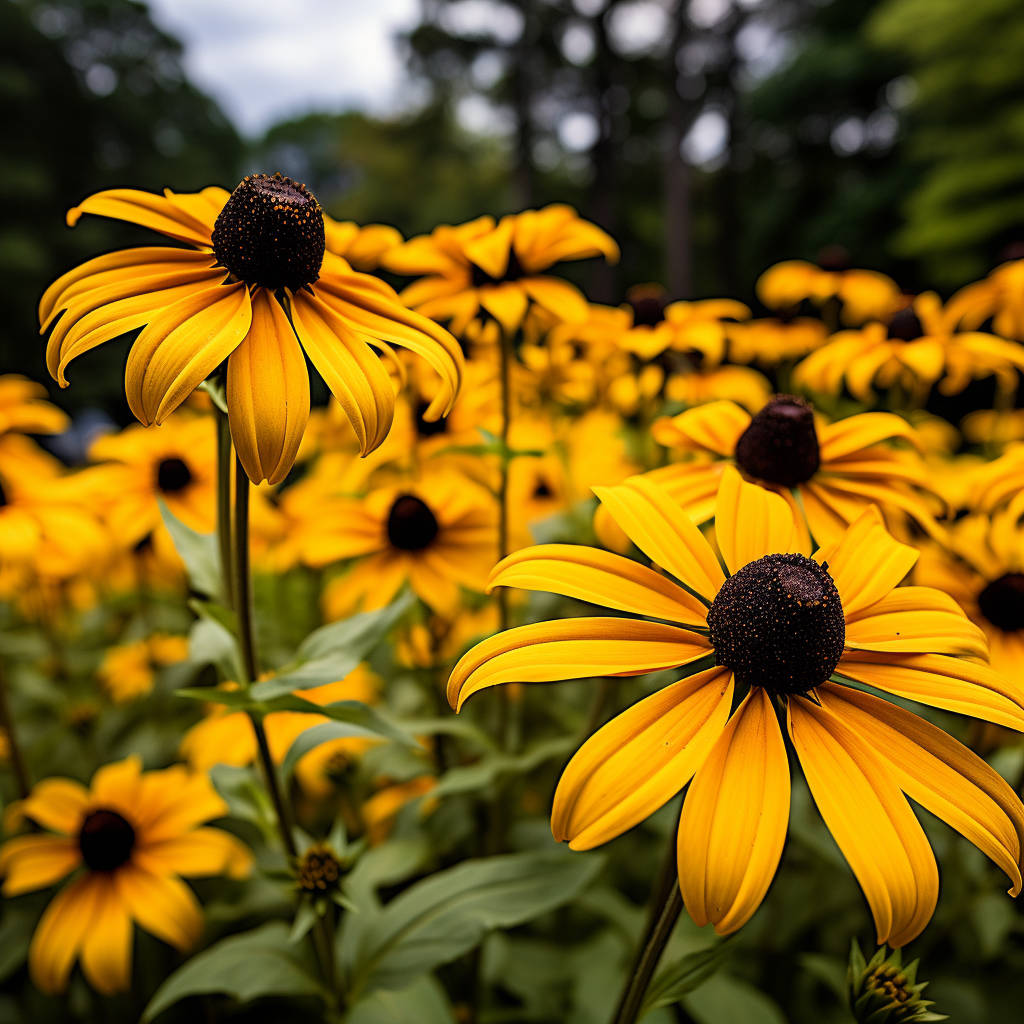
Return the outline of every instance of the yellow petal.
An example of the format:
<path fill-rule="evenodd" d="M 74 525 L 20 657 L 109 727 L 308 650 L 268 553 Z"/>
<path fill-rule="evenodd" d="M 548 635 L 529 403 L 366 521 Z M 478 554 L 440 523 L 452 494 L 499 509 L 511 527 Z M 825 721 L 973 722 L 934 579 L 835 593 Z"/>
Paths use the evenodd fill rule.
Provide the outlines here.
<path fill-rule="evenodd" d="M 47 835 L 26 835 L 10 839 L 0 850 L 0 875 L 6 876 L 3 886 L 3 895 L 9 897 L 51 885 L 71 872 L 81 861 L 81 854 L 76 840 L 70 837 Z"/>
<path fill-rule="evenodd" d="M 845 647 L 854 649 L 908 653 L 964 654 L 983 659 L 988 657 L 988 645 L 984 632 L 968 619 L 958 604 L 949 595 L 930 587 L 904 586 L 895 589 L 866 608 L 847 615 Z"/>
<path fill-rule="evenodd" d="M 184 401 L 231 353 L 245 337 L 251 322 L 251 304 L 248 290 L 243 283 L 232 285 L 215 285 L 188 296 L 155 314 L 133 344 L 126 364 L 126 395 L 133 414 L 144 424 L 160 423 Z"/>
<path fill-rule="evenodd" d="M 875 752 L 886 761 L 889 771 L 906 794 L 961 833 L 1006 872 L 1011 881 L 1010 895 L 1017 896 L 1022 889 L 1021 856 L 1024 833 L 1024 806 L 1008 784 L 986 762 L 941 729 L 893 703 L 849 687 L 826 684 L 816 691 L 822 705 L 859 733 Z"/>
<path fill-rule="evenodd" d="M 574 850 L 586 850 L 615 838 L 654 812 L 684 787 L 704 760 L 726 722 L 732 702 L 733 680 L 730 670 L 717 667 L 672 684 L 628 708 L 591 736 L 571 759 L 560 780 L 553 801 L 551 827 L 556 841 L 567 841 Z"/>
<path fill-rule="evenodd" d="M 115 189 L 97 192 L 67 212 L 68 227 L 74 227 L 82 214 L 87 213 L 126 221 L 146 227 L 190 244 L 209 247 L 212 243 L 209 226 L 166 197 L 134 189 Z"/>
<path fill-rule="evenodd" d="M 895 540 L 885 528 L 877 506 L 868 506 L 837 542 L 822 548 L 813 557 L 827 567 L 841 596 L 844 612 L 847 616 L 866 608 L 883 598 L 905 577 L 917 560 L 917 553 L 914 549 Z"/>
<path fill-rule="evenodd" d="M 95 914 L 90 922 L 82 941 L 81 962 L 84 974 L 97 991 L 106 995 L 127 990 L 130 986 L 132 950 L 132 925 L 126 906 L 111 875 L 97 874 L 95 883 L 100 890 Z"/>
<path fill-rule="evenodd" d="M 86 933 L 93 924 L 103 893 L 102 885 L 97 884 L 97 874 L 86 874 L 65 887 L 51 901 L 42 915 L 34 933 L 29 948 L 29 972 L 33 982 L 41 991 L 50 994 L 59 993 L 65 989 L 70 971 Z"/>
<path fill-rule="evenodd" d="M 900 697 L 967 715 L 1024 732 L 1024 695 L 1019 684 L 1001 676 L 988 666 L 964 659 L 938 654 L 895 655 L 887 652 L 849 651 L 843 654 L 836 670 L 839 674 Z"/>
<path fill-rule="evenodd" d="M 652 433 L 658 443 L 666 446 L 709 451 L 724 458 L 730 458 L 734 455 L 737 442 L 751 422 L 751 415 L 732 401 L 719 400 L 689 409 L 671 418 L 664 418 L 653 423 Z"/>
<path fill-rule="evenodd" d="M 395 401 L 395 387 L 383 364 L 368 345 L 364 336 L 353 330 L 328 306 L 316 297 L 299 292 L 292 299 L 292 314 L 296 331 L 306 353 L 342 407 L 356 434 L 362 456 L 374 450 L 386 439 L 393 421 Z"/>
<path fill-rule="evenodd" d="M 856 415 L 821 427 L 818 433 L 822 471 L 830 469 L 829 463 L 884 441 L 899 438 L 906 440 L 920 448 L 921 443 L 916 430 L 904 418 L 891 413 L 876 412 Z"/>
<path fill-rule="evenodd" d="M 528 308 L 528 300 L 523 288 L 517 283 L 508 283 L 499 285 L 483 287 L 478 290 L 480 303 L 498 322 L 507 335 L 513 333 L 521 324 Z"/>
<path fill-rule="evenodd" d="M 521 549 L 506 558 L 493 569 L 488 587 L 505 586 L 555 593 L 617 610 L 644 616 L 697 625 L 706 623 L 706 606 L 662 575 L 625 557 L 582 545 L 548 544 Z"/>
<path fill-rule="evenodd" d="M 567 619 L 530 624 L 507 630 L 478 644 L 463 656 L 453 670 L 447 685 L 448 702 L 458 711 L 468 697 L 482 689 L 508 682 L 543 682 L 591 677 L 638 675 L 657 670 L 677 667 L 709 654 L 710 648 L 704 637 L 680 628 L 659 623 L 609 617 Z"/>
<path fill-rule="evenodd" d="M 176 874 L 186 877 L 226 874 L 236 877 L 243 877 L 251 866 L 252 859 L 247 848 L 232 835 L 220 829 L 206 827 L 195 829 L 173 837 L 140 845 L 136 854 L 139 863 L 157 874 Z M 319 716 L 302 715 L 303 721 L 300 731 L 307 727 L 307 723 L 315 722 Z M 265 720 L 269 723 L 274 716 L 270 715 Z"/>
<path fill-rule="evenodd" d="M 302 351 L 282 307 L 265 289 L 259 289 L 252 300 L 252 323 L 248 334 L 228 359 L 227 394 L 231 434 L 241 462 L 249 478 L 256 484 L 266 480 L 272 484 L 280 483 L 291 469 L 308 420 L 310 404 L 309 379 Z"/>
<path fill-rule="evenodd" d="M 196 898 L 188 886 L 173 876 L 153 873 L 130 864 L 115 875 L 119 899 L 142 928 L 181 951 L 186 951 L 196 944 L 202 931 L 202 913 Z"/>
<path fill-rule="evenodd" d="M 560 320 L 569 323 L 581 323 L 587 319 L 589 309 L 585 298 L 572 284 L 552 277 L 543 276 L 523 278 L 522 286 L 533 301 Z"/>
<path fill-rule="evenodd" d="M 716 502 L 715 527 L 718 545 L 729 570 L 734 573 L 744 566 L 768 554 L 801 552 L 801 545 L 798 529 L 790 506 L 781 496 L 757 485 L 744 481 L 736 469 L 730 465 L 723 473 Z"/>
<path fill-rule="evenodd" d="M 76 833 L 81 824 L 88 802 L 88 792 L 81 784 L 71 779 L 51 778 L 37 783 L 27 798 L 20 803 L 21 814 L 47 829 L 65 834 Z"/>
<path fill-rule="evenodd" d="M 686 908 L 697 924 L 713 923 L 718 934 L 727 935 L 739 929 L 758 909 L 774 877 L 786 836 L 790 803 L 790 779 L 785 746 L 770 697 L 759 687 L 753 688 L 733 715 L 690 785 L 680 818 L 677 847 L 679 883 Z"/>
<path fill-rule="evenodd" d="M 665 491 L 643 476 L 636 476 L 617 486 L 593 488 L 594 492 L 619 526 L 641 550 L 657 564 L 670 572 L 682 583 L 709 601 L 713 600 L 725 579 L 720 565 L 710 546 L 697 527 Z"/>
<path fill-rule="evenodd" d="M 893 777 L 877 754 L 837 716 L 801 696 L 789 700 L 789 731 L 813 797 L 826 824 L 851 867 L 869 903 L 876 925 L 878 943 L 901 947 L 918 936 L 932 916 L 938 898 L 938 874 L 935 859 L 922 828 Z"/>

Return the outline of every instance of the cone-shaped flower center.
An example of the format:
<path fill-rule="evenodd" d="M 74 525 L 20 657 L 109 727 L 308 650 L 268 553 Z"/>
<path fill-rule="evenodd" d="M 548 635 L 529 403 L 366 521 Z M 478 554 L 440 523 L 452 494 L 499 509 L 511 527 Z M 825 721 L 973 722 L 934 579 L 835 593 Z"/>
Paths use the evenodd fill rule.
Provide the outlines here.
<path fill-rule="evenodd" d="M 639 285 L 630 289 L 627 294 L 627 303 L 632 308 L 634 326 L 655 326 L 663 320 L 667 301 L 666 292 L 659 286 L 653 285 L 649 286 Z"/>
<path fill-rule="evenodd" d="M 1011 632 L 1024 630 L 1024 573 L 1008 573 L 991 582 L 983 589 L 978 598 L 978 602 L 981 612 L 991 624 L 1004 631 Z"/>
<path fill-rule="evenodd" d="M 326 845 L 316 845 L 309 848 L 299 861 L 298 870 L 298 884 L 303 891 L 314 895 L 323 893 L 337 888 L 342 874 L 342 865 L 333 852 Z"/>
<path fill-rule="evenodd" d="M 923 326 L 912 306 L 908 306 L 893 315 L 888 325 L 888 337 L 893 340 L 914 341 L 924 336 L 925 331 Z"/>
<path fill-rule="evenodd" d="M 78 835 L 79 848 L 86 866 L 92 871 L 112 871 L 128 861 L 135 843 L 135 829 L 120 813 L 110 809 L 97 809 L 86 815 Z"/>
<path fill-rule="evenodd" d="M 3 487 L 2 481 L 0 481 L 0 508 L 2 508 L 8 504 L 8 501 L 6 493 Z"/>
<path fill-rule="evenodd" d="M 237 186 L 217 218 L 212 235 L 213 248 L 219 262 L 240 280 L 274 289 L 285 287 L 294 290 L 313 283 L 318 279 L 325 252 L 325 235 L 322 211 L 316 199 L 305 186 L 279 174 L 273 175 L 257 174 L 248 176 Z"/>
<path fill-rule="evenodd" d="M 435 539 L 439 532 L 439 525 L 433 511 L 419 498 L 410 494 L 403 494 L 396 499 L 390 510 L 387 521 L 387 533 L 389 541 L 393 547 L 407 551 L 419 551 L 428 547 Z"/>
<path fill-rule="evenodd" d="M 774 398 L 757 413 L 736 444 L 735 459 L 739 467 L 750 477 L 789 487 L 809 480 L 820 467 L 820 452 L 812 407 L 802 399 L 788 395 L 779 395 Z"/>
<path fill-rule="evenodd" d="M 828 680 L 837 666 L 845 641 L 845 621 L 840 598 L 830 574 L 818 563 L 800 554 L 771 554 L 749 563 L 725 581 L 714 601 L 708 615 L 710 638 L 719 663 L 732 669 L 741 684 L 761 686 L 774 694 L 801 694 Z"/>
<path fill-rule="evenodd" d="M 160 491 L 167 493 L 176 493 L 186 488 L 193 481 L 193 476 L 187 464 L 181 458 L 173 457 L 162 460 L 157 466 L 157 485 Z"/>

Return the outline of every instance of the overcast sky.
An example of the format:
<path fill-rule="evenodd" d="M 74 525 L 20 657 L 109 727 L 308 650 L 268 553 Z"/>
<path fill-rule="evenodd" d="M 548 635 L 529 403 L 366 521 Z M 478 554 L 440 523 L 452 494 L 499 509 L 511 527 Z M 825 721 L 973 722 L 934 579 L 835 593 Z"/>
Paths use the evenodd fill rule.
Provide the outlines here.
<path fill-rule="evenodd" d="M 276 120 L 314 108 L 336 109 L 349 104 L 380 112 L 407 106 L 402 92 L 403 72 L 392 38 L 395 32 L 416 24 L 419 0 L 148 0 L 155 22 L 185 43 L 184 67 L 194 83 L 215 97 L 243 133 L 258 134 Z"/>

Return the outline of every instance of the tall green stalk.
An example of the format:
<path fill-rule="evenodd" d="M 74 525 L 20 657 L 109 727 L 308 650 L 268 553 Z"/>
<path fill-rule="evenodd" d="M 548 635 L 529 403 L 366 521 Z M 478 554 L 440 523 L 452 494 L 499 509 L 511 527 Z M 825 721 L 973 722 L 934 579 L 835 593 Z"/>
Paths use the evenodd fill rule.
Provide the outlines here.
<path fill-rule="evenodd" d="M 13 716 L 9 703 L 6 673 L 0 662 L 0 726 L 7 737 L 8 756 L 15 779 L 19 798 L 24 799 L 28 796 L 31 789 L 31 782 L 23 752 L 18 739 Z"/>

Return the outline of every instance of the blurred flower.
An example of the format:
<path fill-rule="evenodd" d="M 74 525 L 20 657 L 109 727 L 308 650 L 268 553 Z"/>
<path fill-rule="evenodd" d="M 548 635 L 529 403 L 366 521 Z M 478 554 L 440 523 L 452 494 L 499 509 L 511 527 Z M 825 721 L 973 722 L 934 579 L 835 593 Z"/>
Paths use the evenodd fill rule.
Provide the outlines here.
<path fill-rule="evenodd" d="M 451 330 L 461 338 L 470 323 L 487 313 L 509 334 L 521 326 L 531 303 L 536 303 L 561 321 L 583 321 L 587 315 L 587 302 L 573 285 L 544 273 L 556 263 L 602 255 L 615 262 L 620 254 L 617 245 L 603 230 L 580 218 L 570 206 L 552 205 L 539 210 L 528 210 L 496 220 L 488 215 L 458 226 L 440 225 L 431 234 L 416 237 L 385 253 L 381 265 L 402 275 L 425 275 L 405 288 L 400 296 L 409 306 L 438 321 L 448 322 Z"/>
<path fill-rule="evenodd" d="M 913 426 L 891 413 L 865 413 L 827 424 L 816 418 L 813 408 L 800 398 L 780 394 L 752 416 L 731 402 L 713 402 L 655 422 L 652 433 L 659 443 L 691 458 L 651 471 L 648 476 L 671 494 L 697 523 L 711 518 L 720 481 L 727 465 L 734 462 L 746 477 L 783 496 L 819 543 L 834 539 L 872 503 L 877 503 L 888 516 L 907 514 L 926 531 L 939 532 L 935 519 L 922 495 L 935 495 L 925 465 L 915 452 L 895 449 L 884 443 L 892 440 L 917 441 Z"/>
<path fill-rule="evenodd" d="M 0 435 L 10 432 L 41 434 L 60 433 L 68 428 L 70 420 L 64 412 L 46 400 L 46 390 L 40 384 L 18 375 L 11 374 L 0 376 Z"/>
<path fill-rule="evenodd" d="M 366 610 L 382 607 L 391 602 L 406 581 L 423 602 L 440 614 L 453 614 L 460 604 L 459 585 L 480 591 L 497 553 L 497 507 L 491 495 L 472 481 L 448 470 L 426 472 L 417 480 L 373 490 L 366 498 L 341 500 L 329 521 L 324 521 L 310 543 L 306 559 L 309 565 L 320 566 L 355 558 L 353 567 L 330 581 L 323 593 L 323 608 L 328 619 L 342 618 L 359 608 Z"/>
<path fill-rule="evenodd" d="M 402 809 L 413 802 L 420 801 L 419 814 L 424 815 L 429 814 L 437 805 L 436 799 L 422 799 L 435 788 L 437 781 L 433 775 L 423 775 L 404 782 L 384 786 L 365 801 L 362 807 L 362 814 L 370 844 L 375 845 L 382 843 L 390 833 L 397 816 Z"/>
<path fill-rule="evenodd" d="M 107 650 L 97 671 L 97 675 L 104 688 L 116 703 L 123 703 L 148 694 L 152 690 L 155 676 L 154 669 L 183 661 L 189 657 L 188 637 L 165 634 L 155 634 L 147 638 L 115 646 Z"/>
<path fill-rule="evenodd" d="M 947 307 L 947 313 L 951 322 L 962 330 L 975 331 L 991 318 L 993 331 L 1000 336 L 1024 342 L 1024 258 L 1005 262 L 995 269 L 983 280 L 969 284 L 952 296 Z"/>
<path fill-rule="evenodd" d="M 665 395 L 668 400 L 688 406 L 695 406 L 721 399 L 730 400 L 752 412 L 759 410 L 771 397 L 772 389 L 768 379 L 761 373 L 749 367 L 725 365 L 709 369 L 696 369 L 672 374 L 665 385 Z"/>
<path fill-rule="evenodd" d="M 938 897 L 938 872 L 928 841 L 903 792 L 960 831 L 1008 873 L 1014 896 L 1020 891 L 1024 807 L 1007 784 L 979 757 L 924 719 L 864 691 L 861 686 L 1024 730 L 1024 689 L 984 666 L 985 638 L 949 597 L 930 588 L 897 586 L 916 561 L 916 552 L 887 535 L 876 508 L 866 508 L 842 536 L 809 559 L 791 509 L 778 495 L 745 482 L 731 467 L 722 476 L 714 527 L 726 572 L 703 535 L 670 495 L 642 476 L 597 494 L 645 555 L 685 585 L 621 556 L 583 546 L 543 545 L 514 553 L 496 567 L 489 583 L 555 593 L 640 617 L 601 616 L 540 622 L 511 629 L 477 645 L 458 663 L 448 683 L 449 702 L 458 710 L 472 694 L 497 684 L 605 676 L 633 676 L 715 660 L 717 665 L 676 682 L 635 704 L 593 735 L 573 757 L 559 782 L 552 811 L 553 837 L 585 850 L 615 838 L 650 815 L 688 784 L 678 834 L 678 872 L 684 903 L 699 926 L 712 921 L 720 935 L 736 931 L 754 914 L 768 890 L 782 851 L 789 815 L 791 773 L 776 713 L 785 711 L 791 739 L 819 810 L 864 890 L 875 919 L 879 943 L 904 944 L 918 935 L 932 915 Z"/>
<path fill-rule="evenodd" d="M 937 295 L 928 291 L 883 323 L 870 323 L 861 329 L 839 332 L 795 368 L 793 381 L 802 388 L 833 395 L 841 391 L 844 381 L 852 396 L 865 403 L 873 402 L 875 390 L 900 388 L 919 405 L 934 384 L 943 395 L 959 394 L 972 380 L 994 375 L 1000 390 L 1009 394 L 1017 389 L 1019 371 L 1024 370 L 1024 351 L 1020 346 L 989 334 L 977 332 L 954 333 L 954 324 Z"/>
<path fill-rule="evenodd" d="M 46 993 L 63 992 L 76 957 L 92 987 L 107 995 L 130 987 L 133 922 L 183 952 L 196 944 L 202 927 L 202 911 L 195 897 L 180 878 L 226 873 L 237 878 L 247 874 L 251 860 L 248 850 L 229 833 L 200 825 L 229 811 L 205 775 L 191 775 L 181 766 L 141 774 L 139 760 L 133 757 L 100 768 L 89 789 L 68 778 L 42 780 L 17 807 L 17 815 L 57 834 L 35 833 L 10 839 L 0 850 L 0 874 L 6 875 L 2 895 L 10 897 L 54 884 L 72 872 L 82 871 L 53 898 L 39 922 L 29 950 L 29 970 L 34 983 Z"/>
<path fill-rule="evenodd" d="M 373 224 L 362 226 L 350 221 L 338 222 L 324 213 L 325 246 L 328 251 L 343 258 L 357 271 L 370 272 L 379 268 L 384 254 L 402 243 L 402 234 L 395 228 L 387 225 Z"/>
<path fill-rule="evenodd" d="M 771 366 L 802 358 L 825 343 L 828 336 L 826 327 L 820 320 L 809 317 L 794 317 L 787 319 L 758 319 L 729 325 L 727 330 L 729 359 L 744 364 L 756 362 L 764 366 Z"/>
<path fill-rule="evenodd" d="M 758 298 L 768 309 L 783 311 L 795 309 L 805 300 L 821 307 L 830 300 L 839 301 L 842 322 L 857 326 L 871 320 L 887 320 L 900 305 L 901 295 L 899 288 L 889 277 L 873 271 L 854 269 L 826 269 L 802 260 L 782 261 L 766 270 L 757 281 L 756 288 Z"/>
<path fill-rule="evenodd" d="M 443 380 L 430 415 L 440 415 L 449 408 L 459 387 L 462 357 L 455 340 L 431 321 L 403 307 L 390 287 L 374 277 L 354 272 L 344 259 L 325 249 L 324 217 L 314 196 L 302 185 L 282 176 L 248 175 L 231 194 L 214 186 L 197 193 L 156 195 L 126 188 L 97 193 L 67 213 L 72 227 L 85 212 L 128 221 L 162 233 L 189 247 L 147 247 L 122 250 L 88 261 L 51 284 L 39 304 L 41 330 L 52 328 L 47 348 L 47 369 L 65 387 L 67 364 L 79 355 L 115 337 L 142 328 L 128 355 L 125 390 L 131 410 L 143 424 L 161 423 L 226 360 L 226 395 L 232 437 L 244 468 L 253 481 L 281 481 L 292 466 L 309 414 L 308 357 L 349 415 L 363 454 L 376 448 L 388 434 L 394 406 L 394 384 L 374 349 L 393 359 L 392 343 L 409 348 L 428 362 Z"/>

